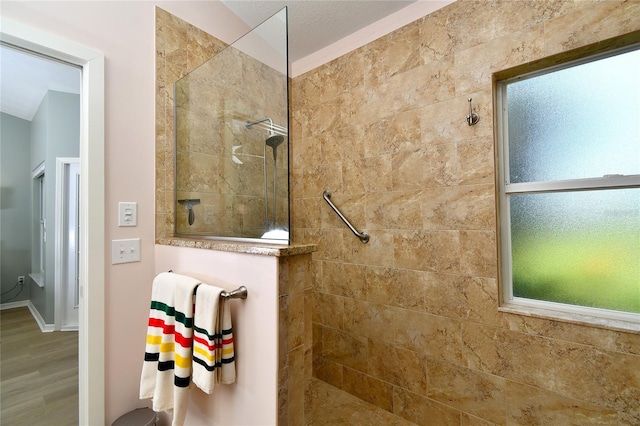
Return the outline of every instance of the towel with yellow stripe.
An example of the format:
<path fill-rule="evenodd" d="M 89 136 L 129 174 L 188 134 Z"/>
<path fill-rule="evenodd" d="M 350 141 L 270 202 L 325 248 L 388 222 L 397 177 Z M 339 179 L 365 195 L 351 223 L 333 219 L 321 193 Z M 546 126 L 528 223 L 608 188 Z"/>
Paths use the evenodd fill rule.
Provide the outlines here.
<path fill-rule="evenodd" d="M 221 296 L 223 289 L 209 285 L 202 285 L 196 289 L 195 304 L 193 348 L 193 383 L 204 392 L 210 395 L 216 384 L 230 384 L 235 382 L 236 376 L 233 332 L 232 328 L 229 301 Z"/>
<path fill-rule="evenodd" d="M 184 424 L 188 402 L 192 363 L 192 353 L 194 310 L 194 293 L 200 282 L 194 278 L 174 273 L 160 273 L 154 280 L 152 290 L 152 298 L 147 331 L 147 335 L 140 387 L 140 399 L 153 398 L 153 411 L 166 411 L 173 414 L 172 426 L 179 426 Z"/>

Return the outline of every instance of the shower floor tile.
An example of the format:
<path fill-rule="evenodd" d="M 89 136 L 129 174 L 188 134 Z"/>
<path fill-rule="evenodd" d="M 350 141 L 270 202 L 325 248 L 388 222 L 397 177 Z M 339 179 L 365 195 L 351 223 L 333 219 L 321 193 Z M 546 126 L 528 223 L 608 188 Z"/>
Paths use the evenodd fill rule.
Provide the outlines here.
<path fill-rule="evenodd" d="M 415 424 L 373 405 L 317 379 L 313 379 L 312 384 L 312 422 L 313 426 L 350 426 L 354 425 L 383 426 L 415 426 Z"/>

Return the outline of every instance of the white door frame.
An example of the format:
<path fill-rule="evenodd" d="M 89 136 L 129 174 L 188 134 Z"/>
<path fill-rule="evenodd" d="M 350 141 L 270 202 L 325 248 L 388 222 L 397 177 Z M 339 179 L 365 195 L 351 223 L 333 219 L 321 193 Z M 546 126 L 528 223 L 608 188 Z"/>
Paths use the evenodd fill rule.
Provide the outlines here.
<path fill-rule="evenodd" d="M 69 273 L 75 278 L 75 269 L 70 272 L 69 253 L 69 200 L 76 200 L 77 195 L 69 193 L 71 165 L 80 165 L 80 159 L 71 157 L 56 157 L 55 194 L 55 225 L 54 234 L 55 238 L 54 259 L 55 268 L 54 287 L 54 331 L 78 331 L 78 325 L 75 320 L 71 326 L 64 320 L 68 317 L 67 312 L 70 308 L 69 303 Z M 75 254 L 73 262 L 75 265 Z"/>
<path fill-rule="evenodd" d="M 80 190 L 80 291 L 79 346 L 79 425 L 102 425 L 105 421 L 104 325 L 105 237 L 104 207 L 105 203 L 104 170 L 104 54 L 76 43 L 8 19 L 0 17 L 0 40 L 22 48 L 68 62 L 82 67 L 81 111 L 80 128 L 80 161 L 81 167 Z"/>

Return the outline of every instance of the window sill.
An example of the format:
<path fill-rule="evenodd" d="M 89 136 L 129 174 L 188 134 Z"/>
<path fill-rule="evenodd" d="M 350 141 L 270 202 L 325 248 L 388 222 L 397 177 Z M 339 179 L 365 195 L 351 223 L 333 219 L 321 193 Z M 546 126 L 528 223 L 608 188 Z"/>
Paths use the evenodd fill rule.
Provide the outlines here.
<path fill-rule="evenodd" d="M 44 278 L 41 273 L 29 273 L 29 277 L 33 280 L 38 287 L 43 288 L 44 288 Z"/>
<path fill-rule="evenodd" d="M 640 323 L 618 319 L 612 319 L 579 313 L 562 311 L 529 306 L 513 303 L 506 303 L 499 307 L 499 311 L 519 315 L 552 320 L 561 321 L 578 325 L 584 325 L 611 330 L 640 334 Z"/>

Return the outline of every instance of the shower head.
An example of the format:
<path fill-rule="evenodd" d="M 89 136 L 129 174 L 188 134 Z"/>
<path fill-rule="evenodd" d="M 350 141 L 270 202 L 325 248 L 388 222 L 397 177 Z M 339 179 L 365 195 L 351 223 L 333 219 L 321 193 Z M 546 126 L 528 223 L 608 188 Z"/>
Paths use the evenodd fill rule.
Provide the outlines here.
<path fill-rule="evenodd" d="M 277 159 L 277 147 L 284 142 L 284 137 L 281 135 L 276 134 L 269 136 L 266 140 L 266 145 L 272 148 L 273 152 L 274 163 Z"/>
<path fill-rule="evenodd" d="M 272 136 L 276 134 L 285 135 L 288 133 L 287 128 L 279 125 L 275 124 L 271 118 L 267 117 L 260 120 L 249 122 L 243 123 L 248 130 L 256 126 L 262 129 L 266 129 L 269 133 L 269 136 Z M 268 124 L 265 123 L 268 122 Z"/>

